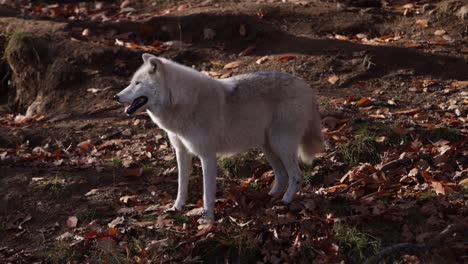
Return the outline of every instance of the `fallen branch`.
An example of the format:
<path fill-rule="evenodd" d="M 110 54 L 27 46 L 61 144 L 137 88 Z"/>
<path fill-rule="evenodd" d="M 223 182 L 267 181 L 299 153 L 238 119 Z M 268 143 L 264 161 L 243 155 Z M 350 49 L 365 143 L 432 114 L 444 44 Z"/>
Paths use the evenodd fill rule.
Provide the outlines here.
<path fill-rule="evenodd" d="M 384 164 L 380 167 L 380 171 L 387 171 L 393 169 L 402 165 L 409 165 L 412 159 L 410 158 L 412 157 L 405 157 L 405 158 L 394 160 Z"/>
<path fill-rule="evenodd" d="M 368 259 L 364 264 L 376 264 L 388 257 L 396 254 L 425 252 L 435 247 L 439 247 L 443 245 L 442 242 L 452 235 L 458 231 L 466 230 L 467 226 L 462 224 L 450 224 L 446 228 L 427 243 L 416 244 L 412 243 L 402 243 L 390 246 L 385 248 L 376 255 Z"/>

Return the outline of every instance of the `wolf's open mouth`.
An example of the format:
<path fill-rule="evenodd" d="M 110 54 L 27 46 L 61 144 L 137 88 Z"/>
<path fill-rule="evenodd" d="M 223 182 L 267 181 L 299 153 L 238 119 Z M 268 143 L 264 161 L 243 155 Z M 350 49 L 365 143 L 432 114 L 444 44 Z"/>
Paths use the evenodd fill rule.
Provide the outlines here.
<path fill-rule="evenodd" d="M 146 96 L 141 96 L 133 100 L 133 101 L 130 106 L 129 106 L 125 108 L 125 112 L 127 115 L 131 115 L 136 112 L 136 111 L 147 103 L 148 99 Z"/>

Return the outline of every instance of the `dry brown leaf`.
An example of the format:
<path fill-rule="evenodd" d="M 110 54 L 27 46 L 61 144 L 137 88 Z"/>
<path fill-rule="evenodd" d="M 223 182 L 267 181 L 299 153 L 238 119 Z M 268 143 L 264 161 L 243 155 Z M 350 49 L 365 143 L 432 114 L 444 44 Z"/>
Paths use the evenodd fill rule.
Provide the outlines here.
<path fill-rule="evenodd" d="M 203 224 L 198 226 L 199 231 L 197 232 L 196 237 L 204 236 L 205 235 L 216 230 L 216 226 L 212 223 L 206 223 L 208 224 Z"/>
<path fill-rule="evenodd" d="M 417 19 L 416 22 L 416 24 L 424 28 L 428 27 L 428 20 L 426 19 Z"/>
<path fill-rule="evenodd" d="M 224 68 L 225 69 L 232 69 L 237 68 L 243 64 L 243 62 L 241 61 L 235 61 L 231 62 L 225 65 Z"/>
<path fill-rule="evenodd" d="M 291 60 L 293 60 L 297 58 L 297 56 L 293 55 L 285 55 L 278 57 L 278 60 L 282 62 L 287 62 Z"/>
<path fill-rule="evenodd" d="M 363 98 L 362 98 L 358 101 L 356 102 L 356 106 L 364 106 L 368 105 L 371 101 L 369 98 L 365 97 Z"/>
<path fill-rule="evenodd" d="M 82 35 L 82 36 L 87 37 L 91 36 L 91 30 L 87 28 L 83 30 Z"/>
<path fill-rule="evenodd" d="M 125 0 L 121 3 L 120 8 L 122 9 L 130 6 L 131 2 L 130 0 Z"/>
<path fill-rule="evenodd" d="M 113 227 L 109 227 L 107 231 L 108 235 L 108 236 L 115 237 L 116 237 L 118 233 L 118 229 Z"/>
<path fill-rule="evenodd" d="M 349 37 L 337 34 L 335 34 L 334 38 L 340 40 L 349 40 Z"/>
<path fill-rule="evenodd" d="M 91 145 L 91 140 L 88 140 L 84 141 L 78 144 L 77 146 L 81 149 L 82 149 L 86 151 L 90 151 L 93 147 L 94 149 L 94 145 L 92 143 Z"/>
<path fill-rule="evenodd" d="M 431 182 L 432 186 L 437 194 L 445 195 L 445 190 L 443 186 L 440 182 L 436 181 L 433 181 Z"/>
<path fill-rule="evenodd" d="M 413 115 L 421 111 L 419 110 L 421 109 L 408 109 L 406 110 L 400 110 L 393 113 L 396 114 L 409 115 Z"/>
<path fill-rule="evenodd" d="M 421 43 L 413 42 L 408 42 L 402 45 L 407 48 L 417 48 L 422 46 L 422 44 Z"/>
<path fill-rule="evenodd" d="M 256 46 L 255 45 L 251 45 L 253 46 L 250 46 L 245 49 L 238 54 L 238 56 L 246 56 L 252 53 Z"/>
<path fill-rule="evenodd" d="M 450 84 L 453 86 L 459 88 L 459 87 L 468 86 L 468 80 L 464 80 L 466 81 L 454 81 Z"/>
<path fill-rule="evenodd" d="M 350 118 L 345 118 L 339 119 L 332 116 L 327 116 L 322 119 L 322 122 L 323 126 L 328 127 L 326 128 L 333 129 L 337 127 L 337 126 L 347 122 L 352 119 Z"/>
<path fill-rule="evenodd" d="M 328 82 L 332 84 L 334 84 L 338 82 L 339 81 L 339 77 L 336 75 L 334 74 L 328 77 Z"/>
<path fill-rule="evenodd" d="M 268 60 L 269 58 L 269 56 L 264 56 L 260 58 L 256 61 L 256 64 L 262 64 Z"/>

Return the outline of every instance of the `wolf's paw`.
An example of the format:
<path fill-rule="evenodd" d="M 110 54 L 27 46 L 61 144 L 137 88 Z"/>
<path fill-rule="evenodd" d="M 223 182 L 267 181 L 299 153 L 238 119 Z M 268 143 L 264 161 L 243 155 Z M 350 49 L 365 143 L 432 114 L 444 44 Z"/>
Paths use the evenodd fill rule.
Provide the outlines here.
<path fill-rule="evenodd" d="M 201 216 L 198 220 L 198 224 L 205 224 L 214 222 L 214 214 L 213 212 L 209 212 L 205 210 L 204 210 Z"/>
<path fill-rule="evenodd" d="M 268 194 L 272 196 L 278 195 L 279 194 L 283 192 L 284 192 L 285 188 L 286 188 L 286 184 L 279 181 L 275 179 L 274 185 L 273 186 L 269 192 Z"/>
<path fill-rule="evenodd" d="M 276 201 L 280 199 L 281 199 L 282 193 L 283 192 L 274 192 L 270 191 L 268 194 L 270 197 L 271 195 L 271 199 L 272 201 Z"/>
<path fill-rule="evenodd" d="M 164 210 L 165 213 L 176 213 L 182 211 L 181 209 L 178 209 L 175 205 L 169 208 Z"/>
<path fill-rule="evenodd" d="M 296 195 L 296 193 L 294 192 L 289 192 L 289 191 L 285 193 L 282 199 L 282 202 L 287 205 L 288 204 L 290 204 L 294 199 Z"/>

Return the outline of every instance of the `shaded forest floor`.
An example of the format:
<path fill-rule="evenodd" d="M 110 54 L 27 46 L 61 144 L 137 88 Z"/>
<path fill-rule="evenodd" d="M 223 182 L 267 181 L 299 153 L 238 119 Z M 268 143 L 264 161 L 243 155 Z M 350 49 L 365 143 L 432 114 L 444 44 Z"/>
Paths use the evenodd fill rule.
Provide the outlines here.
<path fill-rule="evenodd" d="M 467 220 L 468 172 L 467 164 L 468 44 L 467 3 L 463 1 L 393 1 L 381 8 L 354 7 L 338 8 L 333 1 L 236 1 L 140 1 L 94 3 L 89 1 L 56 4 L 19 1 L 14 5 L 0 3 L 0 253 L 0 263 L 167 263 L 178 262 L 231 263 L 362 263 L 375 255 L 389 263 L 462 263 L 467 261 Z M 196 221 L 202 198 L 201 164 L 195 159 L 187 211 L 174 214 L 163 213 L 175 199 L 177 184 L 175 156 L 164 133 L 153 124 L 145 114 L 127 117 L 111 97 L 123 88 L 139 65 L 144 51 L 193 67 L 215 78 L 224 78 L 240 73 L 258 70 L 279 70 L 302 76 L 318 93 L 327 148 L 311 166 L 302 166 L 306 182 L 294 203 L 286 206 L 266 195 L 274 179 L 271 169 L 260 152 L 256 151 L 220 160 L 215 224 L 199 226 Z"/>

